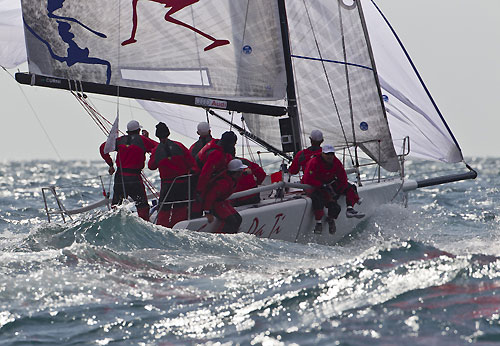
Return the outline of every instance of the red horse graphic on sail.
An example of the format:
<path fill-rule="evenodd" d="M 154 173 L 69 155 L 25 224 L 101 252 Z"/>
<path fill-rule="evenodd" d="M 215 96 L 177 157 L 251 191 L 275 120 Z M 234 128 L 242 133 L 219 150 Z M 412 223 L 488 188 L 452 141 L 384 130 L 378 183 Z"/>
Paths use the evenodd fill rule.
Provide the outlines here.
<path fill-rule="evenodd" d="M 226 45 L 230 43 L 228 40 L 220 40 L 216 39 L 210 35 L 199 30 L 194 27 L 187 24 L 176 19 L 171 16 L 172 15 L 186 7 L 190 6 L 199 1 L 200 0 L 147 0 L 165 5 L 166 8 L 170 8 L 165 16 L 165 20 L 174 24 L 182 26 L 189 29 L 206 38 L 212 41 L 212 43 L 203 49 L 207 51 L 220 46 Z M 123 46 L 137 42 L 135 38 L 136 33 L 137 29 L 138 20 L 137 11 L 137 6 L 138 0 L 132 0 L 133 14 L 132 20 L 133 24 L 132 30 L 130 38 L 122 42 L 122 46 Z"/>

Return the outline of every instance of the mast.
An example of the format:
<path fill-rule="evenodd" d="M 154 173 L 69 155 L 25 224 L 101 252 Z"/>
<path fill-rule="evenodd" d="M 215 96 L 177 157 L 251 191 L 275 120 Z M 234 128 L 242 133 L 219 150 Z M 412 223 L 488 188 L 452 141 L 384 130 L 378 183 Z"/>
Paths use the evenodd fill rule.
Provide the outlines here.
<path fill-rule="evenodd" d="M 285 0 L 278 0 L 278 4 L 281 28 L 282 40 L 285 66 L 287 78 L 287 87 L 288 115 L 290 120 L 291 130 L 292 150 L 296 153 L 302 149 L 301 138 L 300 123 L 297 104 L 295 85 L 292 62 L 291 55 L 291 51 L 289 39 L 289 33 L 287 17 L 285 4 Z M 283 133 L 283 128 L 287 126 L 281 126 L 282 142 L 284 149 L 286 144 L 284 140 L 287 134 Z"/>

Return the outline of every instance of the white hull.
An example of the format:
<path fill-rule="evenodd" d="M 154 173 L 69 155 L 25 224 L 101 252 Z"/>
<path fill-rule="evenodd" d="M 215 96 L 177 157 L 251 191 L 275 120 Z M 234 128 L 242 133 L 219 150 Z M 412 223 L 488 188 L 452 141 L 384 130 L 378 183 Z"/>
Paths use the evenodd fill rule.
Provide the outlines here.
<path fill-rule="evenodd" d="M 333 235 L 329 234 L 327 222 L 323 222 L 323 229 L 322 234 L 313 234 L 315 222 L 312 206 L 312 201 L 301 192 L 287 194 L 283 200 L 268 199 L 263 201 L 257 206 L 236 207 L 243 219 L 238 233 L 250 233 L 262 238 L 276 239 L 302 243 L 315 243 L 331 245 L 337 242 L 346 235 L 352 232 L 358 224 L 372 215 L 380 205 L 391 202 L 401 190 L 402 179 L 394 179 L 378 183 L 367 183 L 363 186 L 358 188 L 358 192 L 363 201 L 362 205 L 357 205 L 355 209 L 366 214 L 363 219 L 352 218 L 348 219 L 345 214 L 346 206 L 344 196 L 339 201 L 342 211 L 336 221 L 337 232 Z M 213 233 L 218 228 L 219 222 L 208 223 L 205 217 L 196 219 L 188 220 L 177 223 L 173 228 Z"/>

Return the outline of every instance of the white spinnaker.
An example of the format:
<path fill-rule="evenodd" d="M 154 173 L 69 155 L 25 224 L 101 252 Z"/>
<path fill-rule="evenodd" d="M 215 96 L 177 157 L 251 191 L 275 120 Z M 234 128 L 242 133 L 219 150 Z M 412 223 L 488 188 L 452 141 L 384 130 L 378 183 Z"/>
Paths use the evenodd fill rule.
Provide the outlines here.
<path fill-rule="evenodd" d="M 7 68 L 13 68 L 26 61 L 26 51 L 24 39 L 23 23 L 22 21 L 20 0 L 0 0 L 0 66 Z"/>
<path fill-rule="evenodd" d="M 281 45 L 276 45 L 281 39 L 277 6 L 274 1 L 262 0 L 213 0 L 196 2 L 168 15 L 174 9 L 153 1 L 141 1 L 137 2 L 136 42 L 129 41 L 133 30 L 132 0 L 65 0 L 58 3 L 56 8 L 48 9 L 48 0 L 22 0 L 30 71 L 44 75 L 93 82 L 194 95 L 257 100 L 275 99 L 284 97 L 286 87 L 285 82 L 284 63 Z M 248 42 L 247 36 L 259 38 Z M 213 47 L 215 42 L 225 42 Z"/>
<path fill-rule="evenodd" d="M 371 0 L 361 0 L 380 81 L 395 149 L 401 154 L 403 137 L 409 136 L 411 148 L 410 156 L 447 162 L 459 162 L 463 160 L 462 154 L 446 125 L 445 121 L 440 115 L 419 79 L 403 50 L 392 31 Z"/>
<path fill-rule="evenodd" d="M 288 0 L 286 4 L 296 88 L 303 138 L 306 138 L 313 129 L 319 129 L 323 131 L 326 143 L 339 147 L 354 143 L 362 144 L 364 151 L 389 171 L 397 171 L 399 166 L 386 119 L 359 10 L 355 3 L 346 6 L 343 1 L 321 0 L 312 1 L 296 0 Z M 248 116 L 253 131 L 257 131 L 263 137 L 276 145 L 277 133 L 262 124 L 271 121 L 265 119 L 253 120 Z"/>

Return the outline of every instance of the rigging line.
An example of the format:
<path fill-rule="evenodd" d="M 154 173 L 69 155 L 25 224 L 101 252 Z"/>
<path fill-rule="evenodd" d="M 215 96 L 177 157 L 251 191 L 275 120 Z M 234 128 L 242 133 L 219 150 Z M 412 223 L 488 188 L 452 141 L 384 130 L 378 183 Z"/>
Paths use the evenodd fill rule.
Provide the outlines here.
<path fill-rule="evenodd" d="M 18 84 L 19 89 L 23 95 L 26 101 L 31 109 L 33 114 L 38 122 L 43 131 L 46 136 L 46 137 L 53 149 L 60 161 L 62 161 L 62 159 L 54 144 L 51 139 L 49 135 L 38 116 L 32 104 L 29 100 L 23 89 L 22 90 L 21 85 Z"/>
<path fill-rule="evenodd" d="M 316 61 L 323 62 L 338 64 L 355 67 L 357 67 L 370 70 L 372 72 L 373 68 L 366 66 L 358 64 L 345 62 L 333 60 L 318 58 L 311 57 L 307 56 L 291 55 L 293 58 L 300 59 Z"/>
<path fill-rule="evenodd" d="M 94 122 L 102 132 L 104 132 L 105 135 L 107 131 L 103 124 L 100 122 L 99 121 L 93 113 L 86 105 L 86 104 L 77 94 L 72 91 L 71 90 L 72 95 L 77 99 L 77 101 L 87 113 Z"/>
<path fill-rule="evenodd" d="M 120 40 L 121 34 L 121 25 L 118 25 L 118 34 L 117 41 L 118 53 L 117 60 L 118 68 L 120 68 L 121 48 L 121 44 Z M 117 84 L 116 103 L 116 118 L 119 119 L 120 97 L 120 87 L 119 83 L 115 83 Z M 124 176 L 120 172 L 120 177 L 122 182 L 123 198 L 127 198 L 127 195 L 125 187 Z M 122 163 L 121 156 L 118 155 L 118 148 L 115 143 L 116 154 L 115 161 L 119 156 L 120 166 L 122 168 Z M 118 9 L 119 13 L 118 23 L 121 24 L 121 2 Z M 118 167 L 118 162 L 117 164 L 117 169 L 115 173 L 115 181 L 116 179 L 116 173 L 117 175 L 119 170 Z"/>
<path fill-rule="evenodd" d="M 86 100 L 80 97 L 76 94 L 72 92 L 72 93 L 76 98 L 77 100 L 87 113 L 101 131 L 102 131 L 104 135 L 108 136 L 110 131 L 103 122 L 102 119 L 103 119 L 109 124 L 111 124 L 107 119 L 103 117 L 100 113 L 89 105 Z"/>
<path fill-rule="evenodd" d="M 359 167 L 359 162 L 357 154 L 356 134 L 354 124 L 354 118 L 352 100 L 352 96 L 351 92 L 348 65 L 345 65 L 346 81 L 346 85 L 348 94 L 349 104 L 349 108 L 351 119 L 351 123 L 353 140 L 355 160 L 354 164 L 353 159 L 351 155 L 351 164 Z M 347 61 L 347 55 L 345 43 L 345 37 L 343 21 L 342 12 L 341 6 L 339 1 L 338 5 L 339 11 L 339 21 L 342 38 L 342 44 L 344 60 Z M 350 156 L 352 152 L 348 149 Z M 358 183 L 359 181 L 359 174 L 358 176 Z"/>
<path fill-rule="evenodd" d="M 346 133 L 344 127 L 336 101 L 328 74 L 327 73 L 325 64 L 322 60 L 322 65 L 323 69 L 332 99 L 338 118 L 342 131 L 345 142 L 348 147 L 349 155 L 352 157 L 351 151 L 350 151 Z M 317 50 L 320 57 L 323 61 L 322 55 L 317 38 L 307 6 L 305 0 L 303 0 L 304 6 L 308 19 L 314 39 Z"/>
<path fill-rule="evenodd" d="M 81 101 L 89 108 L 89 112 L 90 112 L 95 116 L 105 129 L 106 129 L 105 134 L 108 135 L 109 133 L 108 127 L 110 128 L 112 127 L 112 123 L 99 112 L 96 107 L 92 105 L 86 100 L 81 99 L 83 100 Z M 121 130 L 120 133 L 124 134 Z M 102 123 L 105 122 L 106 124 Z M 107 128 L 106 126 L 107 123 Z"/>
<path fill-rule="evenodd" d="M 15 80 L 15 79 L 14 75 L 11 74 L 7 69 L 7 68 L 2 65 L 0 65 L 1 68 L 2 66 L 2 68 L 11 78 Z"/>
<path fill-rule="evenodd" d="M 300 95 L 301 91 L 300 88 L 296 88 L 296 95 L 298 114 L 299 119 L 301 124 L 304 124 L 304 115 L 303 117 L 304 112 L 302 110 L 302 104 Z M 298 135 L 302 137 L 301 142 L 303 143 L 307 143 L 306 133 L 305 132 L 303 128 Z M 297 78 L 298 74 L 296 72 L 296 67 L 294 63 L 292 63 L 292 67 L 295 85 L 297 85 Z M 290 50 L 292 50 L 292 46 L 290 44 Z M 290 56 L 293 57 L 293 55 Z"/>
<path fill-rule="evenodd" d="M 249 10 L 250 4 L 250 0 L 248 0 L 246 8 L 244 26 L 243 25 L 242 45 L 243 45 L 245 41 L 246 31 L 247 27 Z M 243 54 L 240 53 L 237 66 L 237 77 L 235 87 L 235 96 L 238 91 L 240 78 L 240 70 L 239 68 L 241 64 L 241 62 L 243 58 Z"/>
<path fill-rule="evenodd" d="M 199 42 L 201 39 L 198 34 L 194 31 L 192 31 L 193 39 L 195 43 L 198 66 L 199 74 L 201 85 L 203 88 L 205 86 L 204 81 L 203 74 L 203 70 L 201 62 L 200 47 Z M 194 11 L 192 7 L 190 5 L 190 9 L 192 24 L 193 27 L 196 27 Z"/>
<path fill-rule="evenodd" d="M 255 162 L 255 159 L 251 148 L 249 139 L 247 138 L 248 137 L 242 136 L 242 157 L 244 157 L 244 149 L 246 144 L 247 151 L 250 159 L 250 161 Z M 246 124 L 244 120 L 244 118 L 242 115 L 241 119 L 242 123 L 242 127 L 245 132 L 247 131 Z"/>
<path fill-rule="evenodd" d="M 242 157 L 244 157 L 245 149 L 245 136 L 244 138 L 243 136 L 241 145 L 242 149 Z M 246 131 L 244 120 L 243 116 L 242 115 L 241 120 L 242 125 L 241 127 Z"/>

